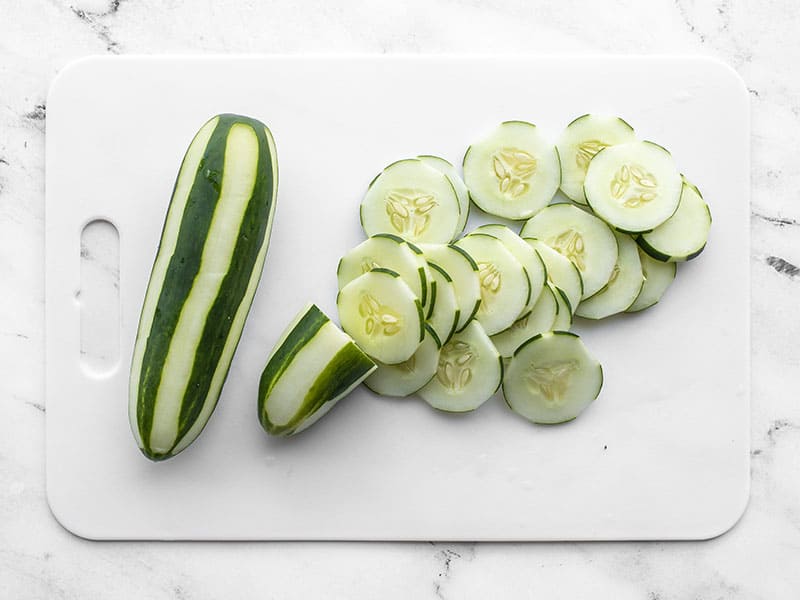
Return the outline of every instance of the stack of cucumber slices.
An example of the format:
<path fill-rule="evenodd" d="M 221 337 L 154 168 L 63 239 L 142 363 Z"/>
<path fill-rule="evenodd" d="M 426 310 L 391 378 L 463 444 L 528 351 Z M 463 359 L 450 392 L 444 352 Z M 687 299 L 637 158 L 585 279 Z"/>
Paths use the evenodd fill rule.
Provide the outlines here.
<path fill-rule="evenodd" d="M 706 245 L 712 218 L 699 190 L 680 173 L 667 149 L 637 138 L 632 127 L 621 118 L 587 114 L 571 122 L 554 145 L 530 122 L 506 121 L 468 148 L 463 160 L 463 175 L 446 159 L 426 154 L 392 163 L 372 180 L 360 204 L 360 220 L 367 239 L 345 254 L 339 261 L 337 302 L 341 331 L 312 304 L 302 310 L 273 351 L 263 375 L 259 401 L 260 420 L 268 432 L 286 436 L 306 428 L 361 382 L 378 395 L 403 397 L 415 394 L 436 409 L 456 413 L 475 410 L 501 389 L 508 407 L 533 423 L 562 423 L 574 419 L 600 394 L 603 368 L 571 330 L 574 318 L 601 319 L 621 313 L 641 311 L 656 304 L 676 277 L 676 263 L 697 257 Z M 480 225 L 465 234 L 471 203 L 478 207 Z M 518 230 L 512 222 L 525 220 Z"/>

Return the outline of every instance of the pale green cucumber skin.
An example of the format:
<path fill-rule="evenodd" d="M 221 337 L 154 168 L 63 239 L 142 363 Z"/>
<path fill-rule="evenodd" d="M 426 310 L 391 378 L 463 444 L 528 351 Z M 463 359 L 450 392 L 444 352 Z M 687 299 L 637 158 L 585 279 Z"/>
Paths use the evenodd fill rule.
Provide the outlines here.
<path fill-rule="evenodd" d="M 209 120 L 190 144 L 176 179 L 144 301 L 131 366 L 129 415 L 134 436 L 143 454 L 153 461 L 165 460 L 182 451 L 202 432 L 218 400 L 260 277 L 270 236 L 277 194 L 278 167 L 274 141 L 267 127 L 257 119 L 224 113 Z M 179 351 L 183 360 L 192 359 L 188 378 L 176 370 L 167 359 L 178 351 L 171 351 L 174 333 L 181 325 L 180 317 L 184 309 L 204 310 L 208 302 L 202 298 L 189 302 L 194 287 L 212 285 L 195 277 L 202 271 L 201 257 L 208 243 L 232 248 L 227 272 L 205 314 L 206 319 L 196 346 Z M 228 157 L 241 164 L 249 160 L 254 171 L 252 186 L 243 206 L 238 227 L 217 225 L 215 239 L 210 241 L 207 236 L 215 222 L 225 223 L 240 213 L 233 213 L 235 200 L 224 194 L 223 181 L 233 186 L 244 184 L 243 180 L 226 180 L 228 144 L 234 130 L 240 135 L 255 136 L 256 154 Z M 161 440 L 154 449 L 152 436 L 154 424 L 161 430 L 175 430 L 170 442 Z M 184 389 L 182 397 L 170 391 L 159 397 L 163 382 L 171 382 L 169 388 Z M 171 411 L 170 404 L 177 408 L 176 420 L 165 421 L 164 411 Z M 214 127 L 202 148 L 199 136 L 207 127 Z M 190 154 L 200 157 L 195 171 L 186 163 Z"/>
<path fill-rule="evenodd" d="M 671 269 L 671 277 L 667 285 L 658 297 L 642 302 L 642 297 L 648 290 L 648 280 L 647 276 L 640 292 L 633 304 L 625 311 L 628 313 L 635 313 L 643 311 L 656 305 L 661 299 L 666 291 L 674 280 L 677 274 L 677 263 L 673 262 L 665 262 L 657 261 L 651 257 L 640 248 L 640 255 L 643 265 L 643 273 L 645 270 L 644 262 L 649 259 L 665 268 Z"/>

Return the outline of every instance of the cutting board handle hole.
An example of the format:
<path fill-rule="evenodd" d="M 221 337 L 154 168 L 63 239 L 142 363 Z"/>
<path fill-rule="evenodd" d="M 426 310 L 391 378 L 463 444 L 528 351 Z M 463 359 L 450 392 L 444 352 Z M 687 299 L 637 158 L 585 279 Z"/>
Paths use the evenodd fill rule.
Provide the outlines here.
<path fill-rule="evenodd" d="M 119 366 L 120 348 L 119 238 L 119 232 L 113 223 L 104 219 L 95 219 L 88 222 L 81 231 L 80 256 L 80 288 L 75 294 L 75 300 L 80 309 L 80 361 L 82 369 L 90 376 L 103 377 L 113 374 Z"/>

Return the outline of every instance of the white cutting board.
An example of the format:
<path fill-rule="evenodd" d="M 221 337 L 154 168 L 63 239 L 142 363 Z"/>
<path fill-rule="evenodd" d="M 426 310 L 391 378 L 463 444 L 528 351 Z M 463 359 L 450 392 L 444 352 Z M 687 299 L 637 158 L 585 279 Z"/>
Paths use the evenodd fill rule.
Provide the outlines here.
<path fill-rule="evenodd" d="M 706 538 L 726 532 L 744 511 L 749 491 L 749 113 L 747 90 L 733 70 L 713 60 L 689 58 L 532 57 L 528 58 L 434 57 L 121 58 L 83 60 L 66 68 L 54 83 L 48 100 L 46 234 L 47 492 L 54 515 L 69 531 L 93 539 L 180 539 L 588 540 Z M 715 216 L 710 242 L 700 259 L 679 268 L 678 278 L 660 305 L 643 313 L 575 327 L 604 366 L 605 384 L 599 399 L 576 421 L 562 426 L 533 426 L 506 409 L 499 394 L 476 412 L 458 417 L 435 412 L 420 400 L 379 398 L 360 387 L 313 428 L 293 439 L 268 439 L 256 419 L 256 389 L 266 357 L 283 327 L 308 300 L 335 317 L 335 270 L 339 256 L 363 239 L 356 208 L 369 181 L 385 165 L 402 157 L 431 152 L 458 163 L 467 145 L 503 119 L 529 119 L 554 139 L 566 123 L 587 112 L 620 114 L 642 136 L 670 148 L 681 170 L 701 188 Z M 174 178 L 186 146 L 202 122 L 217 112 L 239 112 L 264 120 L 274 132 L 280 160 L 279 200 L 265 272 L 217 411 L 199 440 L 179 457 L 155 465 L 139 455 L 126 418 L 128 369 L 140 307 Z M 103 375 L 91 375 L 80 359 L 80 239 L 82 227 L 95 217 L 111 220 L 120 231 L 120 354 L 118 363 Z"/>

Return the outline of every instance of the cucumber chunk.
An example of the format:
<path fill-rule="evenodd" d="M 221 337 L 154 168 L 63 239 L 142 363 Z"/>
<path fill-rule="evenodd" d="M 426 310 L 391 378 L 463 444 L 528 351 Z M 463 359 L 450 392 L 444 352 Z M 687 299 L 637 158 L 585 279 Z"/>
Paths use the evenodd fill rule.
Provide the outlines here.
<path fill-rule="evenodd" d="M 618 258 L 607 286 L 591 297 L 585 300 L 577 307 L 576 315 L 591 319 L 601 319 L 627 310 L 633 303 L 639 294 L 644 281 L 637 244 L 629 235 L 616 232 L 616 236 L 619 249 Z"/>
<path fill-rule="evenodd" d="M 557 147 L 561 161 L 561 191 L 573 201 L 582 204 L 587 204 L 583 186 L 588 166 L 593 157 L 604 148 L 617 144 L 635 141 L 634 129 L 621 118 L 603 115 L 587 114 L 573 120 L 565 129 L 557 143 Z"/>
<path fill-rule="evenodd" d="M 385 396 L 404 397 L 414 393 L 430 381 L 437 371 L 439 355 L 439 345 L 430 328 L 426 326 L 426 335 L 422 343 L 413 355 L 407 360 L 401 363 L 393 365 L 377 362 L 377 369 L 364 382 L 367 387 L 374 392 Z"/>
<path fill-rule="evenodd" d="M 607 284 L 616 263 L 618 251 L 616 239 L 611 229 L 601 220 L 576 206 L 568 204 L 555 204 L 548 207 L 532 218 L 523 226 L 521 236 L 537 238 L 573 262 L 580 272 L 583 283 L 583 291 L 582 298 L 587 298 L 599 291 Z"/>
<path fill-rule="evenodd" d="M 510 362 L 503 384 L 503 393 L 508 406 L 515 412 L 534 423 L 555 424 L 566 422 L 575 418 L 599 395 L 603 381 L 602 367 L 596 359 L 591 356 L 578 336 L 569 332 L 547 332 L 532 338 L 518 348 Z"/>
<path fill-rule="evenodd" d="M 421 344 L 425 333 L 423 312 L 419 299 L 397 273 L 383 268 L 376 268 L 358 277 L 343 287 L 337 297 L 337 306 L 342 327 L 369 356 L 383 363 L 396 364 L 408 360 Z"/>
<path fill-rule="evenodd" d="M 309 303 L 291 322 L 274 348 L 261 375 L 258 397 L 258 415 L 263 428 L 271 435 L 287 436 L 298 433 L 313 424 L 377 368 L 375 363 L 315 305 Z"/>
<path fill-rule="evenodd" d="M 638 240 L 640 245 L 649 255 L 658 260 L 666 262 L 683 262 L 697 257 L 703 250 L 707 242 L 712 220 L 710 211 L 699 190 L 684 178 L 680 202 L 676 211 L 668 220 L 654 229 L 650 232 L 642 234 Z"/>
<path fill-rule="evenodd" d="M 420 155 L 417 158 L 426 164 L 438 170 L 443 173 L 449 178 L 458 198 L 460 210 L 460 216 L 454 237 L 458 237 L 465 228 L 469 216 L 470 206 L 470 199 L 468 189 L 461 176 L 453 164 L 443 158 L 432 155 Z"/>
<path fill-rule="evenodd" d="M 477 312 L 481 302 L 481 297 L 478 265 L 466 250 L 454 245 L 440 244 L 422 244 L 421 247 L 426 258 L 440 266 L 451 278 L 454 289 L 459 310 L 459 318 L 456 330 L 461 331 L 474 317 Z"/>
<path fill-rule="evenodd" d="M 527 340 L 534 336 L 544 332 L 552 330 L 559 311 L 559 306 L 554 289 L 547 285 L 542 291 L 536 304 L 529 314 L 513 323 L 510 327 L 490 337 L 492 341 L 500 354 L 505 358 L 510 358 L 518 347 Z"/>
<path fill-rule="evenodd" d="M 532 310 L 547 280 L 547 275 L 544 262 L 539 254 L 517 234 L 506 226 L 501 224 L 486 224 L 475 229 L 470 235 L 477 233 L 486 233 L 498 238 L 519 262 L 524 267 L 529 280 L 530 290 L 529 298 L 523 311 L 523 315 Z"/>
<path fill-rule="evenodd" d="M 637 312 L 655 305 L 661 298 L 676 276 L 677 264 L 673 262 L 663 262 L 653 259 L 639 247 L 639 254 L 644 281 L 642 288 L 633 304 L 625 312 Z"/>
<path fill-rule="evenodd" d="M 584 190 L 588 204 L 596 215 L 620 231 L 632 233 L 647 232 L 664 223 L 676 210 L 680 200 L 682 183 L 680 175 L 669 152 L 655 143 L 644 141 L 624 143 L 606 148 L 597 153 L 589 164 L 584 184 Z"/>
<path fill-rule="evenodd" d="M 450 412 L 466 412 L 476 409 L 489 399 L 497 390 L 502 382 L 503 372 L 502 358 L 478 321 L 472 321 L 464 330 L 454 335 L 450 342 L 441 348 L 436 374 L 430 382 L 419 390 L 420 397 L 433 407 L 440 410 Z"/>
<path fill-rule="evenodd" d="M 548 283 L 549 286 L 556 300 L 558 310 L 556 316 L 550 329 L 554 331 L 567 331 L 572 327 L 574 311 L 572 309 L 568 297 L 564 291 Z"/>
<path fill-rule="evenodd" d="M 446 175 L 418 159 L 405 159 L 389 165 L 371 183 L 360 206 L 361 224 L 367 236 L 383 233 L 391 233 L 416 243 L 424 242 L 443 243 L 451 241 L 455 236 L 460 216 L 459 201 L 452 183 Z"/>
<path fill-rule="evenodd" d="M 529 218 L 547 205 L 559 187 L 561 174 L 558 152 L 553 144 L 547 141 L 533 124 L 521 121 L 507 121 L 500 125 L 486 137 L 469 147 L 464 157 L 463 164 L 464 179 L 474 203 L 487 213 L 511 219 L 524 219 Z"/>
<path fill-rule="evenodd" d="M 475 317 L 481 324 L 488 335 L 492 335 L 509 327 L 512 323 L 523 315 L 530 293 L 530 284 L 524 268 L 498 238 L 483 233 L 473 233 L 459 240 L 456 245 L 466 250 L 476 261 L 479 271 L 481 302 Z"/>
<path fill-rule="evenodd" d="M 456 329 L 460 315 L 454 287 L 451 278 L 448 273 L 435 263 L 429 263 L 436 291 L 436 297 L 432 312 L 426 318 L 440 347 L 450 340 Z"/>
<path fill-rule="evenodd" d="M 547 282 L 556 287 L 566 294 L 573 314 L 576 309 L 583 295 L 583 280 L 580 272 L 573 262 L 543 242 L 534 238 L 522 238 L 538 252 L 546 268 Z"/>

